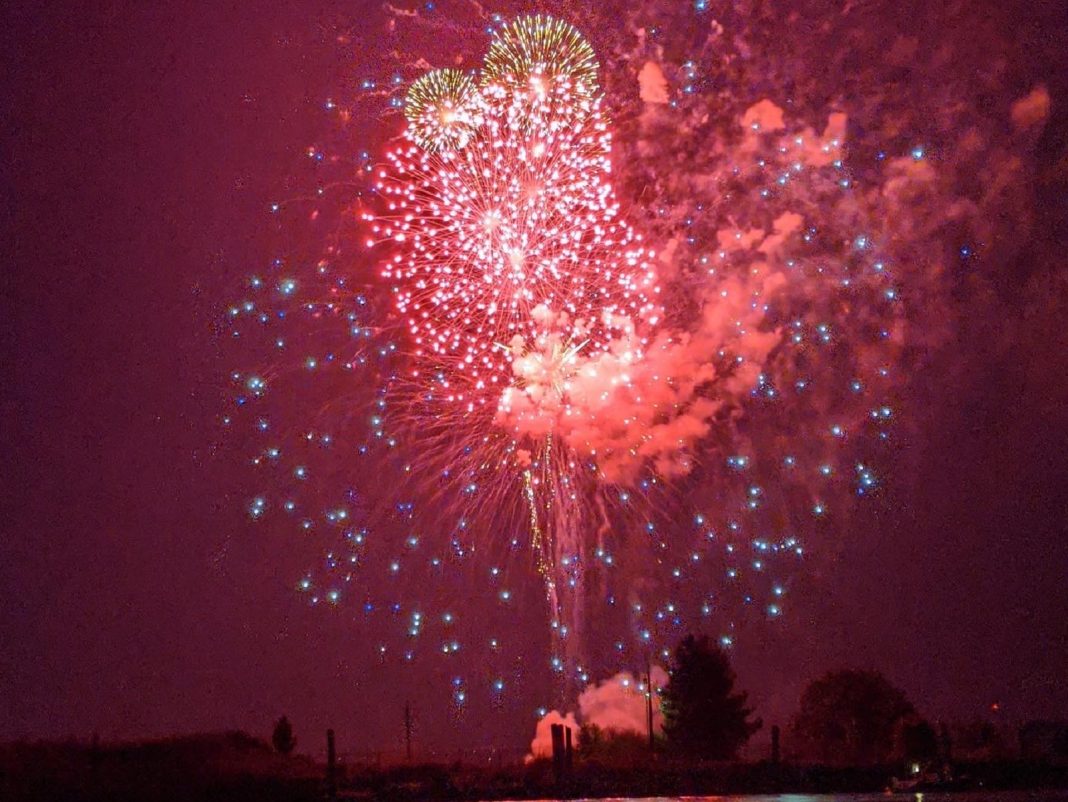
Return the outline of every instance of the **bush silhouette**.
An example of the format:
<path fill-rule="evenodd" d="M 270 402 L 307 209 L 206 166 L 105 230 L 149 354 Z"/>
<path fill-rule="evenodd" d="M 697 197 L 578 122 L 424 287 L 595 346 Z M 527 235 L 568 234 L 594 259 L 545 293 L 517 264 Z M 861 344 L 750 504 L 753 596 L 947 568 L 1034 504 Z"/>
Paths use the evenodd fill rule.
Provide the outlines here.
<path fill-rule="evenodd" d="M 283 755 L 290 755 L 295 747 L 296 743 L 291 724 L 286 716 L 282 716 L 276 723 L 272 736 L 272 743 L 276 751 Z"/>

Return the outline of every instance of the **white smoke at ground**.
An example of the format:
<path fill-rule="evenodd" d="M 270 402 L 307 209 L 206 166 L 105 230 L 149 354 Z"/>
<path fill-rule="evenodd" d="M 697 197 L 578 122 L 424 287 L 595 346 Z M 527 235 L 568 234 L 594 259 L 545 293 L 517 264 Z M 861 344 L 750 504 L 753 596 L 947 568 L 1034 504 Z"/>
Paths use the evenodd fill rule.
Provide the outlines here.
<path fill-rule="evenodd" d="M 647 684 L 646 679 L 624 670 L 601 682 L 589 684 L 577 697 L 578 711 L 563 714 L 553 709 L 538 720 L 527 760 L 552 757 L 551 728 L 553 724 L 561 724 L 572 729 L 573 746 L 578 746 L 581 738 L 581 726 L 594 726 L 603 734 L 648 734 L 649 690 L 651 686 L 652 725 L 654 734 L 662 734 L 663 716 L 661 708 L 661 691 L 668 681 L 667 673 L 660 665 L 653 665 L 650 672 L 651 682 Z"/>
<path fill-rule="evenodd" d="M 579 732 L 579 726 L 572 712 L 563 715 L 556 710 L 551 710 L 539 719 L 536 725 L 534 737 L 530 745 L 530 751 L 526 758 L 528 762 L 535 759 L 551 758 L 552 754 L 552 744 L 551 729 L 553 725 L 559 724 L 572 729 L 574 739 Z"/>
<path fill-rule="evenodd" d="M 582 723 L 595 726 L 604 732 L 646 734 L 648 730 L 648 687 L 644 679 L 625 671 L 616 674 L 603 682 L 589 685 L 578 697 L 579 717 Z M 668 683 L 668 675 L 664 669 L 657 665 L 651 668 L 652 724 L 654 733 L 661 733 L 663 724 L 660 691 Z"/>

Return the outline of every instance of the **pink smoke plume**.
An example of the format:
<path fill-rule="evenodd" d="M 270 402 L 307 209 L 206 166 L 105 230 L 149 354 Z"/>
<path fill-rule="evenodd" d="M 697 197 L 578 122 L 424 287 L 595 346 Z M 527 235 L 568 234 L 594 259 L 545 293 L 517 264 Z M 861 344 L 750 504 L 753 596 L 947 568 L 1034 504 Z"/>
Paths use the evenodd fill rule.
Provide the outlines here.
<path fill-rule="evenodd" d="M 516 348 L 512 366 L 517 385 L 504 391 L 496 421 L 517 435 L 541 437 L 553 431 L 579 453 L 595 460 L 606 482 L 630 485 L 647 464 L 664 478 L 689 474 L 698 444 L 710 434 L 714 421 L 735 410 L 752 389 L 772 353 L 787 335 L 765 318 L 767 310 L 781 292 L 791 291 L 786 252 L 788 245 L 799 241 L 805 221 L 801 214 L 787 210 L 772 221 L 769 228 L 725 228 L 716 232 L 719 258 L 746 259 L 749 268 L 719 277 L 713 265 L 696 295 L 701 311 L 689 325 L 680 329 L 661 328 L 649 343 L 636 323 L 618 315 L 605 323 L 620 335 L 606 349 L 589 354 L 570 348 L 562 338 L 547 338 L 535 348 Z M 821 137 L 810 131 L 790 141 L 800 163 L 820 166 L 840 156 L 845 131 L 846 115 L 832 114 Z M 782 110 L 766 99 L 747 110 L 738 123 L 748 136 L 783 129 Z M 677 275 L 678 267 L 673 263 L 676 243 L 668 243 L 660 255 L 660 273 Z"/>

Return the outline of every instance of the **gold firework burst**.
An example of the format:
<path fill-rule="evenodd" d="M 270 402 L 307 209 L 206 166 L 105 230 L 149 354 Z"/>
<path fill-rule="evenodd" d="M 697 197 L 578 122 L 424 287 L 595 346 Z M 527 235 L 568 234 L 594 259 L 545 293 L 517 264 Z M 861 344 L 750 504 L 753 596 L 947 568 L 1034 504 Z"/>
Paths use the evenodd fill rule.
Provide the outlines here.
<path fill-rule="evenodd" d="M 470 77 L 457 69 L 436 69 L 427 73 L 414 82 L 408 91 L 404 111 L 409 124 L 408 130 L 410 138 L 425 149 L 434 152 L 462 148 L 477 125 L 473 101 L 476 95 L 476 88 Z"/>
<path fill-rule="evenodd" d="M 569 82 L 577 93 L 588 96 L 596 94 L 598 87 L 597 76 L 598 64 L 592 47 L 577 29 L 564 21 L 545 15 L 532 15 L 518 18 L 499 32 L 492 43 L 485 59 L 483 79 L 486 83 L 495 82 L 507 85 L 527 84 L 533 79 Z"/>

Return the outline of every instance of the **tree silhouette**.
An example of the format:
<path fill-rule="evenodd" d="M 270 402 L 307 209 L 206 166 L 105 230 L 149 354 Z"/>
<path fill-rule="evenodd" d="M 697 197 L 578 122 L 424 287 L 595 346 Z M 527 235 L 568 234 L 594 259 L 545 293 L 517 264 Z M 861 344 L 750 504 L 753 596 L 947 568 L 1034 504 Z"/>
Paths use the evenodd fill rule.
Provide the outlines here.
<path fill-rule="evenodd" d="M 901 750 L 905 759 L 912 761 L 931 761 L 938 757 L 940 752 L 938 735 L 929 722 L 918 717 L 909 717 L 902 721 L 901 730 Z"/>
<path fill-rule="evenodd" d="M 276 722 L 272 737 L 272 743 L 276 751 L 283 755 L 287 755 L 291 754 L 296 744 L 296 740 L 293 734 L 292 726 L 287 717 L 283 716 Z"/>
<path fill-rule="evenodd" d="M 669 681 L 661 694 L 661 706 L 664 716 L 664 731 L 670 745 L 681 753 L 694 757 L 722 760 L 732 759 L 753 733 L 760 728 L 762 722 L 748 720 L 752 710 L 746 706 L 747 693 L 733 693 L 735 677 L 726 654 L 705 637 L 697 638 L 691 635 L 683 639 L 676 648 Z"/>
<path fill-rule="evenodd" d="M 817 758 L 826 762 L 862 765 L 886 762 L 892 759 L 896 732 L 902 719 L 914 713 L 913 707 L 903 694 L 878 672 L 859 670 L 842 670 L 829 673 L 810 683 L 802 694 L 800 708 L 793 721 L 794 732 Z"/>
<path fill-rule="evenodd" d="M 619 764 L 631 766 L 650 756 L 646 734 L 630 731 L 605 730 L 594 724 L 582 724 L 579 734 L 577 752 L 584 761 L 592 761 L 604 764 Z"/>
<path fill-rule="evenodd" d="M 953 756 L 953 742 L 949 729 L 945 723 L 939 723 L 939 748 L 941 758 L 946 761 L 950 761 Z"/>

